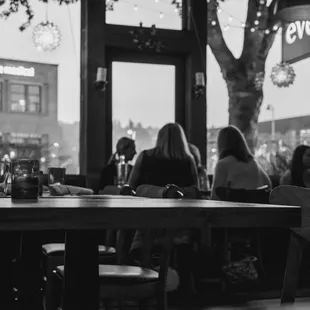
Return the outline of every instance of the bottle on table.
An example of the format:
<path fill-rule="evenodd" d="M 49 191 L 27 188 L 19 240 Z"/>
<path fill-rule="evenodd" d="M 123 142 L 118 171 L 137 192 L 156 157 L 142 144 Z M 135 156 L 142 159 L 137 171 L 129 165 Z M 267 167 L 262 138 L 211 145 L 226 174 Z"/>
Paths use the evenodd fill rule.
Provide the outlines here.
<path fill-rule="evenodd" d="M 122 187 L 127 184 L 128 169 L 128 165 L 125 161 L 125 156 L 120 154 L 119 161 L 117 164 L 117 185 L 118 187 Z"/>

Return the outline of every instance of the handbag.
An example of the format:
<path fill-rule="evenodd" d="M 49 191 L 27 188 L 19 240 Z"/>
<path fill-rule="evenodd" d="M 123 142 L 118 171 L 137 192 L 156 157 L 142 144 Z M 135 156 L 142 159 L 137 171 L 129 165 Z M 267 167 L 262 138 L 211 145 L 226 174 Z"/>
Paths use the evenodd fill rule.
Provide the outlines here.
<path fill-rule="evenodd" d="M 258 279 L 258 275 L 254 262 L 257 261 L 257 258 L 253 256 L 245 256 L 244 258 L 238 261 L 231 262 L 228 264 L 222 267 L 222 269 L 224 273 L 228 279 L 232 284 L 239 284 L 251 281 L 255 281 Z"/>

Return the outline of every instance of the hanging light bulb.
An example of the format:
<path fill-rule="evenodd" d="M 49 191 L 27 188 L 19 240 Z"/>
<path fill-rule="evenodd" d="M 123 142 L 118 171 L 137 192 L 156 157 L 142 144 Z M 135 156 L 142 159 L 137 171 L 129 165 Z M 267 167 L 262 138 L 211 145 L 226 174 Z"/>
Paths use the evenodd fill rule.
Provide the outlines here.
<path fill-rule="evenodd" d="M 229 22 L 232 22 L 233 19 L 232 16 L 229 16 Z"/>
<path fill-rule="evenodd" d="M 163 12 L 160 12 L 160 19 L 163 19 L 164 17 Z"/>
<path fill-rule="evenodd" d="M 258 19 L 257 21 L 256 19 L 254 22 L 255 25 L 258 25 L 259 23 Z"/>
<path fill-rule="evenodd" d="M 54 50 L 59 46 L 61 38 L 61 34 L 59 28 L 55 25 L 54 24 L 47 21 L 46 22 L 42 22 L 35 27 L 34 26 L 33 35 L 33 41 L 38 50 L 47 51 L 52 51 Z"/>
<path fill-rule="evenodd" d="M 137 11 L 138 9 L 137 5 L 134 5 L 134 11 Z"/>
<path fill-rule="evenodd" d="M 251 30 L 250 28 L 251 32 L 255 32 L 255 28 L 251 28 Z"/>
<path fill-rule="evenodd" d="M 211 24 L 213 26 L 217 25 L 216 24 L 216 21 L 212 21 Z"/>
<path fill-rule="evenodd" d="M 260 18 L 262 14 L 259 10 L 257 13 L 258 18 L 259 16 Z"/>
<path fill-rule="evenodd" d="M 243 23 L 240 25 L 244 28 L 247 26 L 245 25 L 247 24 Z"/>
<path fill-rule="evenodd" d="M 270 32 L 269 28 L 268 30 L 267 28 L 265 31 L 266 34 L 269 34 Z"/>

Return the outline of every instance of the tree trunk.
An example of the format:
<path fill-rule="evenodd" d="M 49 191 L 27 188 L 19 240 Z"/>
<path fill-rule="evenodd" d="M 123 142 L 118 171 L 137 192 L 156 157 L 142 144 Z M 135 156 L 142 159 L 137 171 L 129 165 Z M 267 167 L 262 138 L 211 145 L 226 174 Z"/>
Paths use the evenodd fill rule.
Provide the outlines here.
<path fill-rule="evenodd" d="M 263 100 L 263 94 L 262 89 L 257 90 L 252 86 L 253 84 L 248 87 L 240 81 L 236 80 L 229 83 L 229 124 L 235 126 L 241 130 L 245 136 L 249 146 L 250 150 L 254 153 L 257 145 L 258 137 L 258 117 L 260 112 L 260 108 Z"/>

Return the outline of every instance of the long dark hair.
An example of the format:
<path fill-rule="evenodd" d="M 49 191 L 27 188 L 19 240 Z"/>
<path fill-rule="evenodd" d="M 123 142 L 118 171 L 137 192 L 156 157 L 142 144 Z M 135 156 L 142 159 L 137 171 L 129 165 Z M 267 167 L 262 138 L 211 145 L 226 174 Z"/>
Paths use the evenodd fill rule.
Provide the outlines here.
<path fill-rule="evenodd" d="M 305 145 L 299 145 L 294 151 L 292 159 L 290 168 L 291 176 L 291 185 L 297 186 L 300 187 L 305 187 L 304 181 L 303 179 L 303 175 L 305 168 L 304 164 L 303 163 L 303 157 L 305 153 L 310 147 Z"/>
<path fill-rule="evenodd" d="M 233 156 L 239 161 L 248 162 L 253 159 L 253 156 L 249 149 L 248 145 L 241 131 L 237 127 L 233 126 L 228 126 L 220 130 L 218 137 L 217 144 L 218 149 L 219 159 L 222 159 L 228 156 Z"/>
<path fill-rule="evenodd" d="M 156 148 L 158 155 L 170 159 L 175 159 L 182 160 L 187 159 L 192 157 L 184 131 L 181 126 L 177 123 L 168 123 L 159 130 L 156 144 Z"/>

